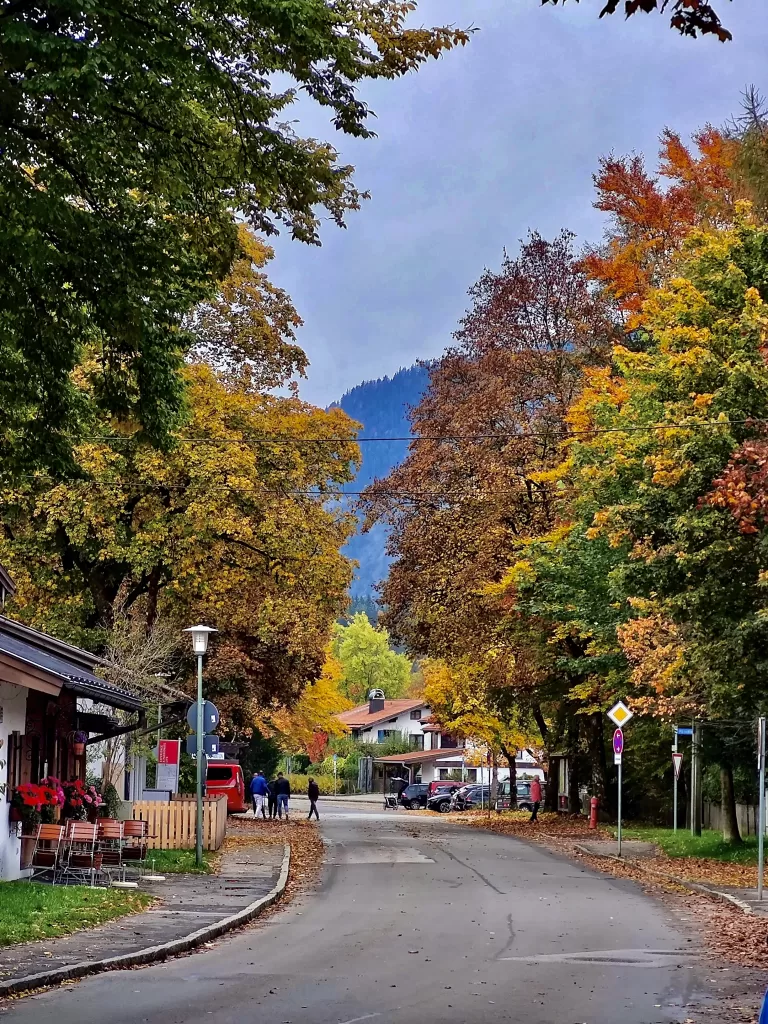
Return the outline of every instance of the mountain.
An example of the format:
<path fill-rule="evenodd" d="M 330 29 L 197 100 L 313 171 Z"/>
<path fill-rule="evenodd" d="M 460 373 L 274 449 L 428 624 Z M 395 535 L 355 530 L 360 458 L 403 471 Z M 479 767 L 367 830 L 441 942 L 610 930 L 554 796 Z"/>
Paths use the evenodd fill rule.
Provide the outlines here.
<path fill-rule="evenodd" d="M 418 403 L 428 383 L 428 367 L 416 365 L 400 370 L 392 376 L 364 382 L 345 393 L 337 403 L 350 417 L 362 424 L 361 437 L 392 438 L 392 440 L 361 442 L 363 461 L 356 480 L 345 489 L 349 491 L 361 491 L 376 478 L 385 477 L 407 454 L 408 442 L 394 439 L 411 436 L 408 409 Z M 368 534 L 358 532 L 345 547 L 345 554 L 359 562 L 351 588 L 352 597 L 374 597 L 374 585 L 387 576 L 389 560 L 385 552 L 387 532 L 383 525 L 377 524 Z"/>

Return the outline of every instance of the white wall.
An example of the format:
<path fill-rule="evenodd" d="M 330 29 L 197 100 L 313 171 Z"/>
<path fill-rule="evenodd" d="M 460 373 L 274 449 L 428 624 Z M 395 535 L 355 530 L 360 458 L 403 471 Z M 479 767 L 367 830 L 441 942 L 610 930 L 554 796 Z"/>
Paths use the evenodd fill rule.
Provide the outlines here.
<path fill-rule="evenodd" d="M 401 713 L 392 720 L 379 721 L 369 728 L 360 731 L 359 741 L 374 743 L 378 742 L 378 734 L 379 730 L 393 731 L 399 733 L 404 733 L 409 736 L 413 735 L 424 736 L 422 725 L 423 720 L 427 719 L 430 713 L 428 707 L 421 707 L 421 719 L 411 719 L 410 710 Z"/>
<path fill-rule="evenodd" d="M 15 731 L 24 734 L 25 730 L 26 716 L 27 688 L 0 681 L 0 709 L 2 709 L 2 722 L 0 722 L 0 738 L 2 742 L 0 749 L 0 761 L 6 762 L 0 769 L 0 783 L 6 784 L 8 777 L 8 736 Z M 9 835 L 9 807 L 6 794 L 2 793 L 0 797 L 0 879 L 14 879 L 19 877 L 20 841 L 15 834 Z"/>

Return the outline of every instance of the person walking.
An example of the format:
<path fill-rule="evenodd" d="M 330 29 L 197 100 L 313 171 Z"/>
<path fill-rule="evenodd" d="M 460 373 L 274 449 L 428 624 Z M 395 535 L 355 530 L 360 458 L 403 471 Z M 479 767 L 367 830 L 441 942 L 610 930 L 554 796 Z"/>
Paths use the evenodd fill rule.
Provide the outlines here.
<path fill-rule="evenodd" d="M 317 803 L 320 793 L 319 787 L 314 778 L 310 778 L 308 785 L 308 796 L 310 804 L 310 808 L 308 816 L 308 820 L 311 819 L 313 811 L 317 820 L 319 821 L 319 814 L 317 808 Z"/>
<path fill-rule="evenodd" d="M 532 812 L 530 822 L 538 822 L 538 812 L 542 797 L 542 792 L 540 783 L 537 777 L 531 782 L 530 793 L 530 797 L 532 804 Z"/>
<path fill-rule="evenodd" d="M 290 795 L 290 784 L 289 780 L 285 778 L 282 772 L 278 772 L 275 788 L 277 805 L 277 813 L 279 818 L 282 819 L 284 809 L 286 821 L 288 819 L 288 803 Z"/>
<path fill-rule="evenodd" d="M 268 784 L 261 771 L 258 771 L 251 781 L 250 788 L 253 804 L 254 817 L 261 813 L 262 817 L 266 818 L 264 803 L 264 799 L 268 792 Z"/>
<path fill-rule="evenodd" d="M 268 784 L 267 800 L 268 810 L 268 815 L 270 819 L 275 819 L 277 812 L 277 802 L 276 789 L 277 779 L 272 779 Z"/>

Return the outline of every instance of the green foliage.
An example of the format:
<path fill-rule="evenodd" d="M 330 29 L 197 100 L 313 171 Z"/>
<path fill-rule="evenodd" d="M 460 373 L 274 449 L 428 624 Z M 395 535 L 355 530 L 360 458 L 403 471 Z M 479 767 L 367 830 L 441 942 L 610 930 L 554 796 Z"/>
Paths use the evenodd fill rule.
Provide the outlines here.
<path fill-rule="evenodd" d="M 292 795 L 306 795 L 308 790 L 308 783 L 310 777 L 314 778 L 319 788 L 321 795 L 325 796 L 334 795 L 334 780 L 332 775 L 325 775 L 318 772 L 311 771 L 306 774 L 291 774 L 286 776 L 290 783 Z M 344 780 L 337 779 L 336 793 L 342 793 L 346 791 L 346 785 Z"/>
<path fill-rule="evenodd" d="M 364 79 L 397 78 L 469 37 L 454 28 L 410 29 L 404 23 L 413 6 L 389 0 L 297 0 L 293 3 L 212 3 L 196 0 L 182 7 L 142 0 L 128 12 L 104 4 L 54 0 L 44 11 L 23 3 L 6 6 L 0 26 L 3 114 L 0 142 L 0 292 L 0 433 L 5 473 L 33 461 L 63 467 L 72 435 L 83 430 L 79 389 L 71 374 L 87 346 L 96 356 L 90 373 L 102 406 L 110 412 L 139 421 L 153 440 L 164 441 L 183 414 L 182 357 L 189 340 L 181 329 L 182 318 L 224 278 L 237 252 L 236 215 L 267 234 L 283 223 L 296 238 L 315 243 L 322 213 L 339 223 L 362 199 L 331 145 L 297 135 L 288 110 L 300 92 L 327 110 L 337 130 L 368 138 L 368 109 L 356 94 Z"/>
<path fill-rule="evenodd" d="M 341 683 L 342 692 L 356 703 L 362 703 L 367 699 L 369 691 L 374 688 L 381 688 L 389 699 L 403 696 L 411 677 L 411 661 L 404 655 L 395 653 L 390 647 L 388 635 L 385 630 L 374 628 L 365 614 L 361 612 L 354 615 L 348 626 L 336 625 L 332 645 L 332 652 L 341 664 L 343 672 Z"/>
<path fill-rule="evenodd" d="M 151 869 L 160 874 L 186 873 L 197 874 L 209 874 L 213 872 L 214 868 L 215 855 L 208 851 L 203 851 L 203 865 L 197 867 L 195 850 L 191 849 L 168 850 L 164 849 L 148 851 L 147 861 Z"/>
<path fill-rule="evenodd" d="M 272 738 L 264 737 L 258 729 L 254 729 L 247 746 L 241 750 L 239 757 L 247 786 L 252 778 L 260 769 L 267 779 L 271 779 L 277 770 L 282 757 L 282 752 L 278 743 Z"/>

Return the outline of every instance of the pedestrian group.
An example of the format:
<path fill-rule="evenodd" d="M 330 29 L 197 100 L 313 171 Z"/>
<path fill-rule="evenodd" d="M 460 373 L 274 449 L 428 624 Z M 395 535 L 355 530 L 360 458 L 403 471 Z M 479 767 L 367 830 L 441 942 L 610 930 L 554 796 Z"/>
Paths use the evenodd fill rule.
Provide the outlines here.
<path fill-rule="evenodd" d="M 291 795 L 290 781 L 280 771 L 275 778 L 268 782 L 262 771 L 257 771 L 250 783 L 250 790 L 252 799 L 254 816 L 258 817 L 274 819 L 275 817 L 288 820 L 289 814 L 289 799 Z M 308 795 L 310 806 L 308 820 L 314 812 L 315 819 L 319 820 L 319 814 L 317 808 L 317 801 L 320 794 L 319 787 L 314 778 L 309 778 Z"/>

